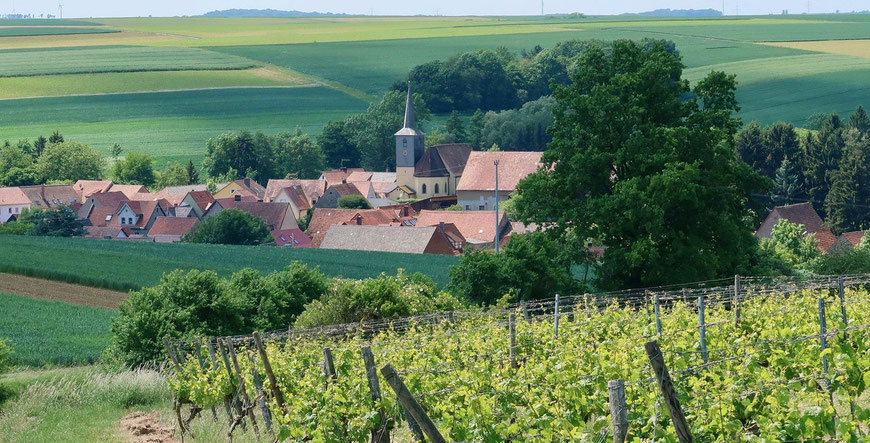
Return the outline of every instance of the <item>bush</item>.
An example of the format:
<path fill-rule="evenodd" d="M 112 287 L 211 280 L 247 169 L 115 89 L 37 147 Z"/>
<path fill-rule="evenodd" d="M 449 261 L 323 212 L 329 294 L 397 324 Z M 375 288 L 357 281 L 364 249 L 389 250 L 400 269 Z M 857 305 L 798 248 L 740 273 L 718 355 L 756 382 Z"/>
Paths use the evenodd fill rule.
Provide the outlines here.
<path fill-rule="evenodd" d="M 12 348 L 2 339 L 0 339 L 0 373 L 4 372 L 9 369 L 10 365 L 11 357 L 12 353 Z"/>
<path fill-rule="evenodd" d="M 480 249 L 471 251 L 465 254 L 457 265 L 452 265 L 449 272 L 451 280 L 449 288 L 455 296 L 477 303 L 493 304 L 509 293 L 518 293 L 521 300 L 528 300 L 548 298 L 558 293 L 566 295 L 580 289 L 581 283 L 575 280 L 570 273 L 571 258 L 566 254 L 566 249 L 548 237 L 546 233 L 534 232 L 532 233 L 512 236 L 505 246 L 501 254 L 497 256 L 491 249 Z"/>
<path fill-rule="evenodd" d="M 182 242 L 195 243 L 223 244 L 236 245 L 256 245 L 269 243 L 274 241 L 266 224 L 262 219 L 237 209 L 226 209 L 200 223 L 189 233 L 182 238 Z"/>
<path fill-rule="evenodd" d="M 73 209 L 67 206 L 60 206 L 55 209 L 44 209 L 26 210 L 22 211 L 19 222 L 24 225 L 32 225 L 32 229 L 27 233 L 37 236 L 68 237 L 81 236 L 86 233 L 77 214 Z M 24 229 L 21 226 L 19 230 Z"/>
<path fill-rule="evenodd" d="M 431 279 L 420 274 L 408 275 L 401 271 L 395 277 L 383 274 L 377 278 L 361 280 L 336 279 L 326 295 L 308 304 L 303 313 L 299 315 L 295 323 L 295 328 L 308 328 L 322 325 L 339 324 L 416 315 L 437 311 L 453 310 L 461 308 L 462 304 L 454 297 L 444 292 L 438 293 L 436 286 Z"/>
<path fill-rule="evenodd" d="M 338 199 L 338 208 L 353 209 L 371 209 L 370 205 L 366 198 L 361 195 L 357 195 L 349 195 L 343 196 Z"/>
<path fill-rule="evenodd" d="M 165 274 L 158 285 L 131 292 L 129 297 L 121 306 L 119 316 L 112 321 L 113 342 L 104 359 L 120 361 L 127 365 L 141 365 L 163 358 L 162 337 L 185 338 L 249 334 L 256 330 L 266 331 L 286 328 L 302 310 L 305 303 L 320 297 L 328 289 L 328 280 L 318 269 L 310 269 L 297 261 L 283 270 L 265 277 L 251 268 L 238 271 L 228 279 L 222 279 L 213 271 L 192 271 L 185 273 L 180 270 Z"/>
<path fill-rule="evenodd" d="M 29 235 L 32 231 L 34 227 L 34 223 L 29 223 L 17 221 L 0 224 L 0 235 Z"/>

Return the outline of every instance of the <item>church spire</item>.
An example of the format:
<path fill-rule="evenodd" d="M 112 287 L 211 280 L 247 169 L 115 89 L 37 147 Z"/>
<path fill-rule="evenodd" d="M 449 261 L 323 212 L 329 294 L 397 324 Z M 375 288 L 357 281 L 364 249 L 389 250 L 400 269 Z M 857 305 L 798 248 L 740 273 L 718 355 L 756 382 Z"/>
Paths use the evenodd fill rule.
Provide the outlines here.
<path fill-rule="evenodd" d="M 413 100 L 411 88 L 411 83 L 409 80 L 408 85 L 408 90 L 407 94 L 405 114 L 404 119 L 404 128 L 412 129 L 416 130 L 416 121 L 413 103 Z"/>

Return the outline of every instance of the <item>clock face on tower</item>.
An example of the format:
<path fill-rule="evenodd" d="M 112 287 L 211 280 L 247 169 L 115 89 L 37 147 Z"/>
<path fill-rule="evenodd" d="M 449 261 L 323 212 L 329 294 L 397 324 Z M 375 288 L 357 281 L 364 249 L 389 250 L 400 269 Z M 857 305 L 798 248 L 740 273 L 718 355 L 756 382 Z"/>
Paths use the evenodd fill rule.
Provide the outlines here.
<path fill-rule="evenodd" d="M 407 157 L 408 153 L 408 150 L 406 149 L 402 151 L 402 155 L 406 157 Z"/>

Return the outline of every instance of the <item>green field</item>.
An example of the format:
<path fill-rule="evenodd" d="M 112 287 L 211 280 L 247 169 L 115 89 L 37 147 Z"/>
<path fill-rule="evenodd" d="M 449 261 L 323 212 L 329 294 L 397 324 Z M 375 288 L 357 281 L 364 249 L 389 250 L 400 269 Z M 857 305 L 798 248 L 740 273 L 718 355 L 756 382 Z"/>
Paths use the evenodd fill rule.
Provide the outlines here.
<path fill-rule="evenodd" d="M 112 48 L 80 48 L 61 50 L 54 49 L 47 51 L 34 50 L 0 52 L 0 76 L 4 77 L 111 72 L 167 71 L 229 69 L 246 69 L 257 65 L 249 59 L 192 48 L 170 48 L 114 47 Z"/>
<path fill-rule="evenodd" d="M 90 34 L 120 32 L 120 31 L 108 28 L 103 28 L 71 27 L 67 28 L 61 27 L 14 27 L 10 28 L 0 28 L 0 38 L 5 37 L 37 36 L 48 35 Z"/>
<path fill-rule="evenodd" d="M 0 39 L 0 139 L 32 138 L 55 130 L 104 150 L 118 142 L 130 150 L 150 152 L 160 165 L 171 160 L 200 160 L 207 139 L 222 132 L 249 129 L 272 133 L 297 127 L 315 134 L 326 121 L 364 110 L 365 104 L 405 77 L 413 66 L 468 50 L 503 47 L 517 51 L 573 39 L 667 38 L 675 43 L 687 68 L 685 77 L 695 82 L 714 69 L 737 74 L 742 119 L 769 123 L 781 119 L 800 125 L 814 112 L 849 112 L 859 104 L 870 105 L 870 94 L 861 82 L 870 72 L 870 46 L 863 40 L 870 32 L 870 15 L 838 15 L 678 18 L 634 17 L 591 17 L 580 19 L 557 17 L 365 17 L 329 18 L 138 18 L 85 21 L 0 21 L 2 32 L 120 31 L 91 34 L 8 36 Z M 305 91 L 244 89 L 250 87 L 318 85 Z M 818 40 L 822 44 L 775 46 L 767 43 Z M 64 97 L 27 100 L 3 100 L 29 97 Z M 137 94 L 157 90 L 160 94 Z"/>
<path fill-rule="evenodd" d="M 282 88 L 229 89 L 46 98 L 36 99 L 0 100 L 0 139 L 35 138 L 58 130 L 69 139 L 85 142 L 107 153 L 113 144 L 119 143 L 128 151 L 148 152 L 156 157 L 158 167 L 168 161 L 202 161 L 207 139 L 224 133 L 248 129 L 274 133 L 299 129 L 316 134 L 326 121 L 364 110 L 367 104 L 363 101 L 330 88 L 320 87 L 290 87 Z"/>
<path fill-rule="evenodd" d="M 208 269 L 226 275 L 248 266 L 266 273 L 279 270 L 298 260 L 312 267 L 317 266 L 327 275 L 354 278 L 375 277 L 382 273 L 395 274 L 399 267 L 409 272 L 421 272 L 433 278 L 440 287 L 448 283 L 448 267 L 459 262 L 456 257 L 430 255 L 311 249 L 292 249 L 268 247 L 248 247 L 219 245 L 167 244 L 110 241 L 75 238 L 60 238 L 17 236 L 0 236 L 0 271 L 16 273 L 113 289 L 126 289 L 154 285 L 164 273 L 177 269 Z"/>
<path fill-rule="evenodd" d="M 60 365 L 76 365 L 95 363 L 112 338 L 109 330 L 110 322 L 117 312 L 107 309 L 73 305 L 60 302 L 39 300 L 17 295 L 0 293 L 0 308 L 3 312 L 3 320 L 0 324 L 0 337 L 10 343 L 14 350 L 11 364 L 29 366 Z"/>

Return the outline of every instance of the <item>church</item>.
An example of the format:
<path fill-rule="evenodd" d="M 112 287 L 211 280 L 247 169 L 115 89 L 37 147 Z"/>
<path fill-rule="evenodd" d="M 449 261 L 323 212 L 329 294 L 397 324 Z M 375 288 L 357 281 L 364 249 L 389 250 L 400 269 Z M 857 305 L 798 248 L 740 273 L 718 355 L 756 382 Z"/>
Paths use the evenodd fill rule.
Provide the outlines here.
<path fill-rule="evenodd" d="M 456 195 L 457 187 L 472 149 L 466 144 L 462 143 L 438 145 L 425 148 L 425 135 L 417 129 L 411 89 L 409 83 L 404 120 L 404 127 L 395 133 L 396 143 L 396 185 L 400 188 L 404 187 L 411 198 L 422 199 Z"/>

